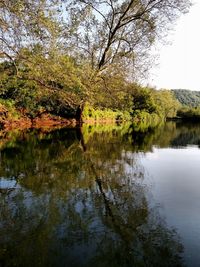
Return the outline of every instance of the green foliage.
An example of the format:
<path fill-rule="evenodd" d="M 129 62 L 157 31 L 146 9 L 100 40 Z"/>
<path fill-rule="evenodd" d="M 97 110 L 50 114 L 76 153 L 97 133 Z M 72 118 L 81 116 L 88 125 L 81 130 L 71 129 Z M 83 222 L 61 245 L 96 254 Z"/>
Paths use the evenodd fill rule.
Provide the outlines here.
<path fill-rule="evenodd" d="M 177 116 L 183 118 L 181 119 L 194 120 L 198 120 L 199 122 L 200 118 L 200 107 L 197 107 L 193 108 L 184 106 L 178 110 L 177 115 Z"/>
<path fill-rule="evenodd" d="M 80 68 L 76 66 L 74 61 L 68 57 L 64 56 L 57 58 L 55 54 L 50 58 L 46 59 L 39 53 L 34 55 L 27 50 L 24 50 L 24 54 L 26 54 L 26 58 L 29 57 L 29 63 L 23 62 L 25 63 L 18 68 L 19 77 L 15 73 L 13 64 L 8 64 L 6 61 L 0 64 L 1 71 L 0 76 L 0 98 L 5 99 L 10 99 L 15 101 L 16 108 L 23 110 L 28 116 L 35 117 L 43 111 L 45 110 L 57 115 L 66 116 L 75 115 L 76 109 L 82 98 L 84 98 L 84 86 L 79 78 L 80 74 Z"/>
<path fill-rule="evenodd" d="M 183 89 L 179 89 L 177 90 L 172 90 L 176 98 L 182 105 L 192 107 L 196 107 L 200 105 L 200 92 L 198 91 L 192 91 Z"/>
<path fill-rule="evenodd" d="M 104 109 L 94 108 L 87 103 L 86 103 L 84 107 L 83 114 L 83 120 L 86 121 L 94 121 L 92 122 L 99 121 L 129 121 L 131 120 L 131 116 L 129 112 L 125 111 L 116 110 L 106 109 L 106 108 Z"/>
<path fill-rule="evenodd" d="M 163 122 L 164 118 L 160 117 L 158 114 L 154 113 L 151 114 L 147 112 L 143 111 L 142 112 L 138 110 L 138 111 L 135 112 L 134 117 L 133 125 L 136 132 L 137 131 L 143 132 L 145 131 L 149 128 L 152 128 L 157 126 Z"/>
<path fill-rule="evenodd" d="M 176 116 L 177 104 L 168 90 L 158 92 L 150 88 L 143 88 L 132 81 L 137 79 L 136 65 L 147 68 L 146 64 L 142 65 L 142 59 L 146 58 L 150 46 L 154 43 L 156 35 L 162 32 L 160 26 L 168 18 L 172 21 L 180 14 L 188 11 L 190 4 L 190 0 L 182 0 L 172 5 L 167 0 L 159 1 L 152 1 L 148 0 L 146 4 L 141 1 L 123 1 L 119 0 L 103 1 L 73 1 L 22 0 L 18 1 L 0 1 L 0 8 L 0 52 L 0 99 L 14 101 L 14 107 L 26 115 L 32 118 L 46 112 L 65 117 L 75 117 L 77 108 L 84 106 L 83 120 L 129 120 L 133 118 L 137 121 L 148 123 L 152 120 L 158 121 L 157 116 L 160 120 Z M 148 9 L 144 8 L 147 3 Z M 138 13 L 140 9 L 144 11 Z"/>
<path fill-rule="evenodd" d="M 155 100 L 153 97 L 152 93 L 153 91 L 149 89 L 145 88 L 139 88 L 141 89 L 137 89 L 133 95 L 133 116 L 139 112 L 137 111 L 142 111 L 148 113 L 154 113 L 158 110 L 156 108 Z"/>
<path fill-rule="evenodd" d="M 180 104 L 176 99 L 173 94 L 170 90 L 156 90 L 158 91 L 154 91 L 154 97 L 156 104 L 157 108 L 157 112 L 161 114 L 164 118 L 172 118 L 176 117 L 177 110 L 179 109 L 180 105 Z"/>
<path fill-rule="evenodd" d="M 6 77 L 5 74 L 2 80 L 1 78 L 0 91 L 0 98 L 5 100 L 8 101 L 10 100 L 16 108 L 23 110 L 25 110 L 28 115 L 32 116 L 36 115 L 40 107 L 38 101 L 38 91 L 39 89 L 37 85 L 34 81 L 19 79 L 15 76 L 7 75 Z"/>
<path fill-rule="evenodd" d="M 0 120 L 3 119 L 7 120 L 8 119 L 17 119 L 21 116 L 20 115 L 15 106 L 15 104 L 14 100 L 8 99 L 10 100 L 0 99 Z"/>
<path fill-rule="evenodd" d="M 173 92 L 178 101 L 183 105 L 181 107 L 180 105 L 177 113 L 177 116 L 183 119 L 188 120 L 200 120 L 200 92 L 198 91 L 194 91 L 179 89 L 181 90 L 173 90 Z"/>
<path fill-rule="evenodd" d="M 63 117 L 71 118 L 75 118 L 76 113 L 77 105 L 72 105 L 74 106 L 69 105 L 67 99 L 65 98 L 66 96 L 65 92 L 62 91 L 48 92 L 49 91 L 41 93 L 41 95 L 39 103 L 46 111 L 46 112 Z"/>
<path fill-rule="evenodd" d="M 161 120 L 168 118 L 171 118 L 176 117 L 176 113 L 180 105 L 179 104 L 177 100 L 175 99 L 173 94 L 168 90 L 157 90 L 149 88 L 143 88 L 139 87 L 132 93 L 133 101 L 133 116 L 137 117 L 140 112 L 142 112 L 145 114 L 153 114 L 152 119 L 153 117 L 156 121 L 159 120 L 155 117 L 160 117 Z"/>
<path fill-rule="evenodd" d="M 86 145 L 95 134 L 101 135 L 105 135 L 107 138 L 112 137 L 114 132 L 121 136 L 126 135 L 126 134 L 131 132 L 131 122 L 121 123 L 110 123 L 104 124 L 96 122 L 95 124 L 91 124 L 87 123 L 88 124 L 83 124 L 81 130 L 84 140 L 84 142 Z"/>
<path fill-rule="evenodd" d="M 83 114 L 83 120 L 103 121 L 107 120 L 114 121 L 125 121 L 134 119 L 135 121 L 149 125 L 149 122 L 156 123 L 168 117 L 175 117 L 178 105 L 171 92 L 166 90 L 159 91 L 149 88 L 144 88 L 137 84 L 126 81 L 122 73 L 113 72 L 108 75 L 103 74 L 95 76 L 89 79 L 92 72 L 89 68 L 84 71 L 82 66 L 76 63 L 72 58 L 54 53 L 47 59 L 43 57 L 38 46 L 34 55 L 29 50 L 23 50 L 27 58 L 29 55 L 30 63 L 25 63 L 18 68 L 20 76 L 15 74 L 13 65 L 6 62 L 1 63 L 0 67 L 2 71 L 0 74 L 0 98 L 14 101 L 15 107 L 30 117 L 34 117 L 39 115 L 44 112 L 47 112 L 64 117 L 75 117 L 78 106 L 82 103 L 84 107 Z"/>

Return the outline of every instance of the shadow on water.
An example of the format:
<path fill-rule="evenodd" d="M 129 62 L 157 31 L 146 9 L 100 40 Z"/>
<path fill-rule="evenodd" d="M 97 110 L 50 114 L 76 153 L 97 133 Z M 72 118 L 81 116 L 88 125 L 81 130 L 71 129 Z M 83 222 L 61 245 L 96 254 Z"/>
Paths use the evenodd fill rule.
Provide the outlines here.
<path fill-rule="evenodd" d="M 145 171 L 140 163 L 137 151 L 151 151 L 154 146 L 164 147 L 191 144 L 199 144 L 200 126 L 178 125 L 172 121 L 156 129 L 151 129 L 146 133 L 135 132 L 131 126 L 89 126 L 83 125 L 83 129 L 62 129 L 47 133 L 33 131 L 3 135 L 0 145 L 0 256 L 1 266 L 103 266 L 115 267 L 132 266 L 183 266 L 182 257 L 183 248 L 178 235 L 175 230 L 169 228 L 159 214 L 159 208 L 151 205 L 148 200 L 151 194 L 150 190 L 144 182 Z"/>

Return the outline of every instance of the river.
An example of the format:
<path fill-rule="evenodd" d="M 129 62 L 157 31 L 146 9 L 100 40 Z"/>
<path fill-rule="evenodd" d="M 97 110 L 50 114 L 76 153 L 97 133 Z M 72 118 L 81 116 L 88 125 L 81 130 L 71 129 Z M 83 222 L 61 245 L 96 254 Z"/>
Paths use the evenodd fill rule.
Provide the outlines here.
<path fill-rule="evenodd" d="M 82 129 L 28 130 L 23 132 L 17 131 L 6 133 L 0 131 L 0 266 L 29 266 L 50 266 L 77 267 L 81 266 L 110 267 L 160 267 L 173 267 L 177 266 L 198 267 L 200 260 L 200 124 L 196 124 L 176 122 L 168 122 L 158 127 L 145 130 L 137 130 L 130 125 L 83 125 Z"/>

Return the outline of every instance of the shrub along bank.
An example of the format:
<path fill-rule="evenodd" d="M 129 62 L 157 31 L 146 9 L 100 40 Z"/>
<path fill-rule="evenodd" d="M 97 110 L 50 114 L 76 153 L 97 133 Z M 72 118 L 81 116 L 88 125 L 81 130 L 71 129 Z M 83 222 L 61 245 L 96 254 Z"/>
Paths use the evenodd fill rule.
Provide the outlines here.
<path fill-rule="evenodd" d="M 143 87 L 138 84 L 127 81 L 122 72 L 106 74 L 100 73 L 94 75 L 92 70 L 84 68 L 69 57 L 63 56 L 60 60 L 59 65 L 53 58 L 43 62 L 44 66 L 42 77 L 40 72 L 34 73 L 32 72 L 37 71 L 22 64 L 19 65 L 17 75 L 13 64 L 5 61 L 0 64 L 0 122 L 2 127 L 21 127 L 20 125 L 31 127 L 36 125 L 72 124 L 82 122 L 101 122 L 132 121 L 136 124 L 150 124 L 154 125 L 168 118 L 175 116 L 179 105 L 174 96 L 169 90 L 156 90 L 152 88 Z M 55 73 L 48 73 L 46 64 L 54 65 L 55 69 Z M 32 55 L 30 55 L 30 60 L 33 60 Z M 37 58 L 37 54 L 33 55 Z M 32 78 L 38 76 L 37 78 Z"/>

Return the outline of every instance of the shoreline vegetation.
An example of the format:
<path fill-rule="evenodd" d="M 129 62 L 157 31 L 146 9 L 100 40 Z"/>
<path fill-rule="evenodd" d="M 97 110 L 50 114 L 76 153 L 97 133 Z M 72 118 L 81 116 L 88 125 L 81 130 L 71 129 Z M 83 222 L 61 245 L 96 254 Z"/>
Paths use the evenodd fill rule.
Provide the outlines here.
<path fill-rule="evenodd" d="M 84 108 L 81 113 L 81 117 L 77 118 L 76 115 L 78 110 L 74 111 L 75 116 L 73 117 L 62 116 L 55 114 L 53 114 L 43 110 L 43 112 L 32 115 L 31 110 L 27 110 L 19 108 L 16 108 L 14 101 L 0 99 L 0 129 L 7 131 L 17 129 L 42 128 L 65 127 L 75 127 L 84 123 L 91 125 L 106 124 L 112 124 L 131 123 L 137 129 L 138 128 L 144 129 L 150 127 L 148 126 L 155 127 L 167 119 L 158 109 L 156 112 L 156 107 L 153 99 L 151 99 L 152 103 L 150 103 L 148 98 L 143 101 L 143 109 L 138 108 L 134 110 L 128 111 L 105 109 L 104 110 L 96 108 L 96 109 L 88 104 L 85 104 Z M 152 113 L 149 112 L 148 108 L 152 109 Z M 175 100 L 173 98 L 173 103 L 177 104 Z M 164 92 L 168 94 L 170 92 L 166 91 Z M 175 110 L 173 106 L 173 112 L 173 114 Z"/>
<path fill-rule="evenodd" d="M 176 99 L 179 101 L 180 105 L 179 109 L 177 111 L 177 118 L 186 121 L 200 121 L 200 92 L 198 91 L 193 91 L 184 89 L 181 89 L 177 90 L 172 90 L 172 91 L 174 94 Z"/>
<path fill-rule="evenodd" d="M 198 107 L 194 107 L 184 106 L 177 102 L 174 98 L 170 91 L 164 90 L 166 91 L 158 91 L 159 93 L 163 92 L 169 94 L 172 101 L 172 105 L 168 109 L 172 111 L 169 117 L 163 114 L 155 111 L 152 113 L 146 111 L 146 106 L 143 110 L 138 108 L 134 113 L 133 110 L 130 112 L 118 110 L 105 109 L 105 110 L 96 109 L 91 106 L 86 104 L 83 110 L 79 119 L 75 116 L 70 118 L 57 115 L 46 112 L 43 112 L 34 116 L 30 116 L 29 112 L 19 109 L 15 108 L 14 102 L 8 102 L 4 100 L 0 99 L 0 128 L 1 130 L 8 131 L 17 129 L 22 130 L 33 128 L 50 128 L 73 127 L 80 126 L 83 124 L 93 125 L 110 124 L 122 124 L 127 123 L 132 124 L 135 129 L 142 129 L 142 131 L 151 127 L 153 128 L 158 126 L 167 120 L 178 121 L 200 121 L 200 110 Z M 163 105 L 162 101 L 160 104 Z M 151 91 L 152 89 L 148 89 Z"/>
<path fill-rule="evenodd" d="M 141 86 L 141 82 L 147 75 L 152 66 L 151 48 L 156 42 L 157 38 L 161 39 L 165 37 L 167 28 L 168 30 L 179 16 L 189 11 L 191 4 L 190 0 L 175 1 L 171 4 L 166 0 L 145 1 L 123 0 L 96 1 L 86 0 L 59 0 L 55 1 L 41 0 L 35 1 L 31 0 L 9 1 L 2 0 L 0 4 L 0 126 L 4 129 L 63 126 L 74 126 L 83 122 L 96 123 L 120 122 L 131 121 L 137 127 L 145 128 L 149 125 L 157 125 L 166 119 L 175 117 L 180 104 L 174 97 L 174 93 L 168 90 L 156 90 L 152 88 Z"/>

